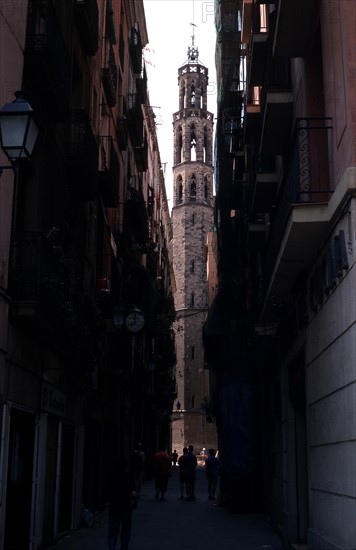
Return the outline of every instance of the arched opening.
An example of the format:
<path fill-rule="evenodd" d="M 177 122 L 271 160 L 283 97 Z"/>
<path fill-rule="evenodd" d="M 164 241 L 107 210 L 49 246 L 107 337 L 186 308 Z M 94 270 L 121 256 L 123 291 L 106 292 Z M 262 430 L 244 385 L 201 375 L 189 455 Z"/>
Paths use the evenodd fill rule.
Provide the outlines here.
<path fill-rule="evenodd" d="M 203 160 L 206 164 L 207 161 L 208 155 L 208 132 L 207 127 L 204 127 L 204 131 L 203 146 Z"/>
<path fill-rule="evenodd" d="M 177 181 L 177 200 L 178 204 L 183 202 L 183 183 L 182 176 L 178 176 Z"/>
<path fill-rule="evenodd" d="M 177 130 L 178 135 L 177 138 L 177 163 L 182 163 L 183 161 L 183 144 L 182 129 L 180 125 Z"/>
<path fill-rule="evenodd" d="M 208 180 L 206 175 L 204 178 L 204 199 L 207 200 L 208 200 Z"/>
<path fill-rule="evenodd" d="M 196 161 L 196 147 L 197 143 L 196 138 L 195 126 L 194 123 L 191 127 L 190 142 L 190 153 L 191 151 L 190 160 L 192 161 Z"/>
<path fill-rule="evenodd" d="M 190 199 L 193 201 L 197 200 L 196 199 L 196 195 L 197 191 L 196 186 L 196 178 L 194 174 L 193 174 L 190 179 L 189 186 L 189 191 Z"/>
<path fill-rule="evenodd" d="M 196 101 L 196 96 L 194 83 L 191 87 L 190 103 L 192 107 L 195 107 Z"/>

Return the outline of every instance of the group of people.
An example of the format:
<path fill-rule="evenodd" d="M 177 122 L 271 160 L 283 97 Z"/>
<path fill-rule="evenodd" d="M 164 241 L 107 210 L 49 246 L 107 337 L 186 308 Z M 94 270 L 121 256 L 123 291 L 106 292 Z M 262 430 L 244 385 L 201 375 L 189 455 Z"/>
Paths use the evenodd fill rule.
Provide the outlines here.
<path fill-rule="evenodd" d="M 145 466 L 145 455 L 142 446 L 139 442 L 130 458 L 119 457 L 114 461 L 110 487 L 109 504 L 109 521 L 108 546 L 109 550 L 116 550 L 119 536 L 121 534 L 121 550 L 127 550 L 131 535 L 132 510 L 136 507 L 141 488 Z M 175 449 L 170 456 L 163 447 L 153 457 L 153 462 L 155 482 L 155 499 L 164 501 L 172 469 L 179 467 L 180 498 L 190 501 L 195 501 L 195 491 L 196 469 L 198 462 L 192 445 L 183 448 L 183 453 L 180 457 Z M 203 448 L 205 469 L 208 486 L 208 498 L 214 500 L 220 469 L 219 462 L 214 449 L 210 449 L 207 457 Z"/>
<path fill-rule="evenodd" d="M 195 500 L 195 481 L 196 467 L 198 463 L 196 456 L 193 452 L 193 445 L 183 448 L 183 453 L 178 460 L 180 480 L 180 498 L 190 500 Z M 207 456 L 204 448 L 202 452 L 199 456 L 203 456 L 205 465 L 205 471 L 208 484 L 208 498 L 211 500 L 215 500 L 215 495 L 219 476 L 220 468 L 219 461 L 215 455 L 215 449 L 210 449 Z"/>

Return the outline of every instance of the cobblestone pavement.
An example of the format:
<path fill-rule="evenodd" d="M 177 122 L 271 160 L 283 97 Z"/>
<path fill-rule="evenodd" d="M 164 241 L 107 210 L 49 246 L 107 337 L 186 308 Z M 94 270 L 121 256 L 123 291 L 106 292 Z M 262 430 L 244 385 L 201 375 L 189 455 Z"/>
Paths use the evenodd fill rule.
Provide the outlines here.
<path fill-rule="evenodd" d="M 203 466 L 197 470 L 196 499 L 193 503 L 180 499 L 178 470 L 172 471 L 165 502 L 154 500 L 154 484 L 150 481 L 143 485 L 138 505 L 133 514 L 133 526 L 130 550 L 194 550 L 203 548 L 207 550 L 282 550 L 280 539 L 261 515 L 244 515 L 231 513 L 207 498 L 207 485 Z M 69 534 L 46 550 L 107 550 L 107 509 L 95 517 L 95 525 L 91 528 L 83 528 Z"/>

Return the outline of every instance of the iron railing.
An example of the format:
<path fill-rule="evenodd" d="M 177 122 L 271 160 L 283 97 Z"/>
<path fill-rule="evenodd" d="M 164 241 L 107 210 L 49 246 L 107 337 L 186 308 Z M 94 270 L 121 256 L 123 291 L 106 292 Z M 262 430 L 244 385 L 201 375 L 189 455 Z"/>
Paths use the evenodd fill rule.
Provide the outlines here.
<path fill-rule="evenodd" d="M 282 185 L 277 204 L 273 215 L 265 259 L 265 274 L 268 278 L 271 273 L 293 205 L 305 203 L 312 203 L 327 202 L 331 197 L 333 190 L 333 164 L 331 154 L 331 139 L 332 127 L 330 118 L 303 118 L 297 119 L 287 176 Z"/>

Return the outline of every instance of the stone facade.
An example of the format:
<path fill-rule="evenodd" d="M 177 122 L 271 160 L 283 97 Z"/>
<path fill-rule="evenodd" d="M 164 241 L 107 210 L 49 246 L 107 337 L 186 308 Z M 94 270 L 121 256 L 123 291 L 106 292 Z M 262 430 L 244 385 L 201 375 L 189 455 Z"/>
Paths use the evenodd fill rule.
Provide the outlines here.
<path fill-rule="evenodd" d="M 215 424 L 207 420 L 207 405 L 209 401 L 209 371 L 204 368 L 204 350 L 202 337 L 203 327 L 208 307 L 207 255 L 206 250 L 207 236 L 213 225 L 213 167 L 212 162 L 213 116 L 207 109 L 208 69 L 200 64 L 195 49 L 189 49 L 187 62 L 178 70 L 179 100 L 179 110 L 173 116 L 174 142 L 174 204 L 172 213 L 173 231 L 173 260 L 176 283 L 175 304 L 177 316 L 176 327 L 176 347 L 177 359 L 176 376 L 178 393 L 173 416 L 172 445 L 180 454 L 184 445 L 193 444 L 197 453 L 204 447 L 216 447 L 216 435 Z"/>

